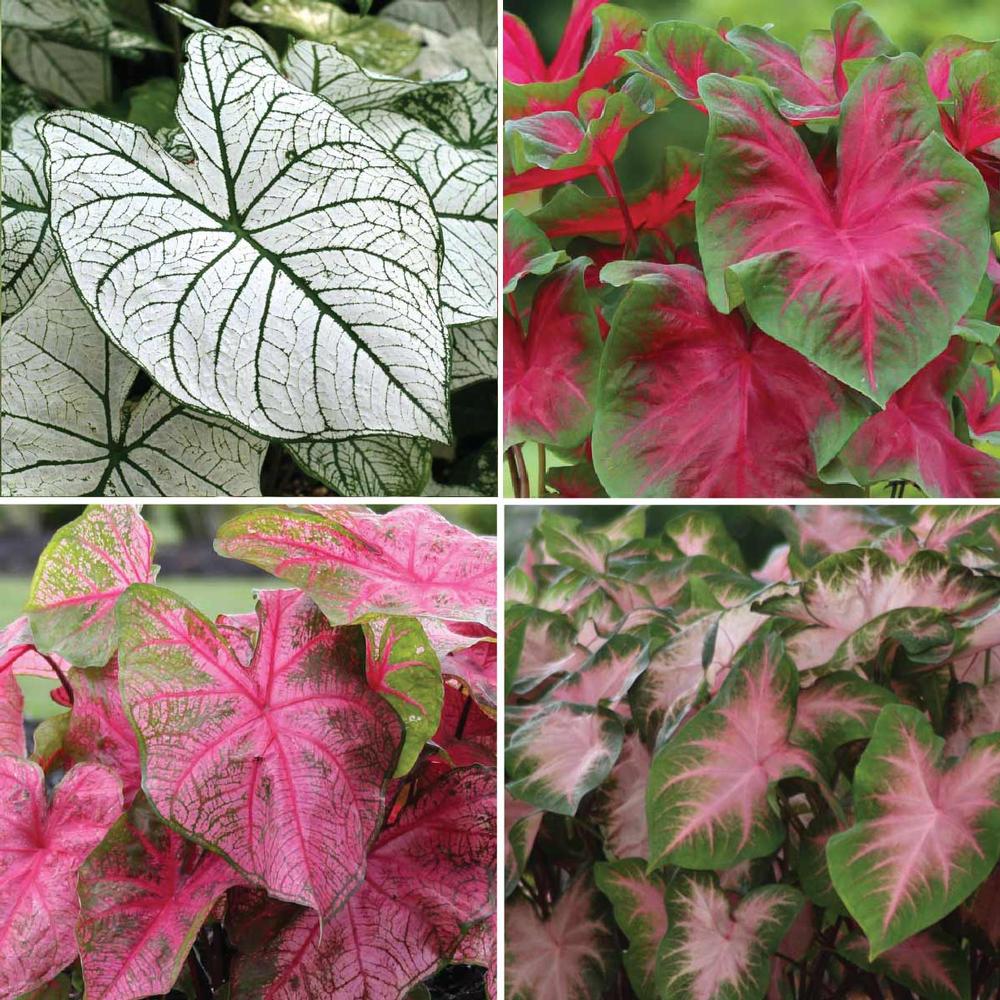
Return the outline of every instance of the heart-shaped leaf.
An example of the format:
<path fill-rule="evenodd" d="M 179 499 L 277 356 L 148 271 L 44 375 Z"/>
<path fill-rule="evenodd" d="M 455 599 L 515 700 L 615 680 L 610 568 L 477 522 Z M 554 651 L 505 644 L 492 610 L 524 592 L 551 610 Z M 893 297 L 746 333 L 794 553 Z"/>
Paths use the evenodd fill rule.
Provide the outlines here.
<path fill-rule="evenodd" d="M 224 854 L 236 867 L 275 896 L 331 914 L 363 880 L 366 853 L 382 820 L 385 784 L 395 768 L 403 728 L 391 706 L 367 687 L 364 676 L 364 639 L 360 628 L 331 628 L 315 604 L 299 591 L 261 591 L 258 605 L 259 631 L 250 663 L 242 662 L 218 630 L 182 599 L 159 587 L 137 586 L 130 589 L 118 606 L 122 696 L 143 750 L 143 786 L 157 812 L 178 829 Z M 333 842 L 339 847 L 332 856 L 326 848 Z"/>
<path fill-rule="evenodd" d="M 307 591 L 333 624 L 350 623 L 369 616 L 399 615 L 477 621 L 493 627 L 496 620 L 496 539 L 477 536 L 451 523 L 427 506 L 404 506 L 381 516 L 363 508 L 323 506 L 310 511 L 284 508 L 259 509 L 233 518 L 219 529 L 215 546 L 221 555 L 249 562 Z"/>
<path fill-rule="evenodd" d="M 925 716 L 909 706 L 889 705 L 883 709 L 872 737 L 856 769 L 854 782 L 855 826 L 829 839 L 826 852 L 835 890 L 868 937 L 871 958 L 875 958 L 949 913 L 985 879 L 1000 857 L 1000 733 L 977 739 L 959 761 L 943 761 L 944 740 L 935 735 Z"/>
<path fill-rule="evenodd" d="M 80 916 L 76 929 L 87 995 L 92 1000 L 133 1000 L 168 993 L 179 976 L 191 944 L 218 898 L 229 888 L 244 884 L 243 878 L 224 859 L 185 840 L 161 823 L 143 795 L 139 797 L 126 815 L 121 817 L 81 867 L 79 876 Z"/>
<path fill-rule="evenodd" d="M 615 314 L 603 358 L 593 438 L 595 468 L 612 496 L 764 496 L 807 495 L 818 489 L 818 471 L 833 458 L 858 425 L 864 414 L 853 395 L 794 351 L 745 323 L 740 315 L 724 316 L 710 304 L 701 272 L 686 265 L 607 265 L 602 272 L 604 282 L 631 285 Z"/>
<path fill-rule="evenodd" d="M 70 769 L 57 788 L 50 805 L 46 805 L 45 774 L 37 764 L 0 754 L 0 878 L 4 887 L 0 897 L 0 994 L 13 998 L 44 985 L 77 957 L 74 929 L 79 911 L 76 883 L 77 870 L 122 812 L 121 786 L 116 776 L 101 766 L 85 764 Z"/>
<path fill-rule="evenodd" d="M 74 112 L 60 112 L 46 118 L 41 135 L 48 149 L 53 227 L 80 294 L 105 331 L 171 395 L 271 436 L 286 438 L 406 430 L 436 440 L 448 440 L 446 339 L 438 308 L 439 229 L 429 198 L 405 167 L 326 102 L 288 83 L 257 49 L 209 31 L 192 34 L 176 116 L 195 152 L 194 164 L 178 163 L 138 128 Z"/>
<path fill-rule="evenodd" d="M 92 107 L 109 97 L 109 58 L 107 54 L 64 44 L 33 32 L 5 25 L 2 48 L 4 64 L 25 84 L 36 92 L 55 102 L 80 107 Z M 12 87 L 9 81 L 4 87 L 5 94 Z"/>
<path fill-rule="evenodd" d="M 971 51 L 957 59 L 951 66 L 951 89 L 955 100 L 953 112 L 941 114 L 945 133 L 952 145 L 978 168 L 991 189 L 1000 190 L 1000 149 L 995 148 L 1000 136 L 1000 52 L 995 49 L 991 51 Z"/>
<path fill-rule="evenodd" d="M 669 863 L 697 869 L 722 869 L 744 859 L 767 856 L 784 840 L 785 828 L 768 801 L 774 784 L 787 777 L 816 777 L 815 764 L 808 753 L 792 745 L 789 738 L 794 717 L 798 674 L 778 638 L 766 635 L 744 646 L 716 699 L 695 715 L 661 747 L 652 761 L 647 800 L 651 869 Z"/>
<path fill-rule="evenodd" d="M 114 610 L 119 597 L 132 584 L 153 582 L 158 569 L 153 563 L 154 541 L 148 526 L 135 506 L 124 504 L 90 506 L 84 513 L 54 534 L 39 558 L 32 581 L 26 609 L 36 645 L 42 652 L 56 652 L 77 666 L 103 666 L 111 657 L 117 643 Z"/>
<path fill-rule="evenodd" d="M 839 138 L 836 188 L 830 192 L 795 130 L 781 119 L 762 85 L 712 75 L 701 79 L 701 94 L 710 112 L 710 131 L 696 207 L 699 245 L 713 303 L 727 313 L 744 301 L 760 328 L 799 351 L 844 382 L 882 404 L 917 371 L 946 348 L 955 323 L 974 299 L 987 261 L 986 192 L 978 174 L 940 137 L 938 112 L 917 56 L 906 55 L 891 59 L 881 57 L 855 80 L 844 100 Z"/>

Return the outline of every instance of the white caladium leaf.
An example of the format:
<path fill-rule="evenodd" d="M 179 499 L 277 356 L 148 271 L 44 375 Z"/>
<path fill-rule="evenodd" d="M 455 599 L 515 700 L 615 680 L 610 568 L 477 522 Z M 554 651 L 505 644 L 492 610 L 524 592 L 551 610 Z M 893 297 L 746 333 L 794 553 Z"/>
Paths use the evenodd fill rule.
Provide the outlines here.
<path fill-rule="evenodd" d="M 428 197 L 405 166 L 330 105 L 288 83 L 256 48 L 210 31 L 191 35 L 176 116 L 197 157 L 193 164 L 180 163 L 155 144 L 143 129 L 77 112 L 55 112 L 39 127 L 48 152 L 53 227 L 80 294 L 105 332 L 171 395 L 274 438 L 407 431 L 435 440 L 450 439 L 447 405 L 447 336 L 440 317 L 439 280 L 440 228 Z"/>
<path fill-rule="evenodd" d="M 525 899 L 517 899 L 508 905 L 506 912 L 506 974 L 505 983 L 507 1000 L 598 1000 L 603 997 L 616 961 L 618 947 L 602 897 L 594 886 L 592 874 L 585 872 L 575 878 L 556 903 L 547 920 L 540 920 L 531 905 Z"/>
<path fill-rule="evenodd" d="M 77 47 L 88 48 L 100 52 L 111 52 L 127 58 L 138 59 L 146 49 L 166 51 L 165 46 L 151 35 L 137 32 L 117 25 L 109 5 L 105 0 L 4 0 L 3 17 L 6 29 L 20 29 Z"/>
<path fill-rule="evenodd" d="M 260 472 L 268 443 L 229 423 L 181 405 L 153 386 L 135 402 L 126 398 L 139 369 L 105 338 L 73 288 L 62 263 L 55 264 L 29 303 L 5 325 L 3 336 L 4 377 L 0 383 L 0 428 L 4 443 L 0 475 L 0 494 L 28 496 L 76 495 L 249 496 L 260 494 Z"/>
<path fill-rule="evenodd" d="M 605 845 L 610 856 L 620 859 L 637 858 L 648 858 L 649 854 L 646 802 L 652 755 L 637 733 L 628 733 L 623 741 L 621 753 L 609 776 L 598 792 L 597 821 L 605 840 Z"/>
<path fill-rule="evenodd" d="M 618 716 L 608 710 L 558 703 L 546 707 L 521 726 L 509 740 L 506 758 L 509 791 L 518 798 L 549 811 L 573 816 L 584 796 L 607 778 L 621 750 L 623 738 L 623 726 Z"/>
<path fill-rule="evenodd" d="M 831 876 L 837 892 L 868 938 L 873 959 L 951 912 L 988 876 L 1000 856 L 1000 732 L 976 739 L 961 760 L 943 760 L 944 740 L 935 734 L 926 718 L 916 709 L 896 704 L 883 708 L 872 738 L 857 766 L 854 781 L 855 825 L 827 841 L 827 855 Z"/>
<path fill-rule="evenodd" d="M 279 67 L 281 62 L 279 55 L 275 50 L 258 32 L 244 26 L 236 25 L 224 28 L 219 28 L 179 7 L 166 4 L 160 4 L 161 9 L 173 16 L 182 24 L 193 32 L 202 31 L 214 32 L 234 41 L 247 43 L 258 49 L 274 67 Z"/>
<path fill-rule="evenodd" d="M 451 326 L 452 346 L 452 370 L 451 387 L 454 391 L 479 382 L 498 378 L 497 358 L 498 326 L 496 320 L 488 320 L 480 323 Z"/>
<path fill-rule="evenodd" d="M 445 35 L 451 35 L 470 28 L 488 45 L 495 45 L 497 40 L 497 25 L 493 5 L 485 0 L 393 0 L 382 12 L 384 16 L 405 22 L 415 23 Z"/>
<path fill-rule="evenodd" d="M 761 1000 L 767 991 L 770 969 L 769 958 L 776 950 L 802 905 L 803 899 L 798 890 L 788 885 L 768 885 L 751 891 L 733 907 L 712 876 L 688 875 L 675 881 L 668 894 L 667 905 L 669 929 L 660 946 L 657 979 L 660 996 L 678 1000 Z"/>
<path fill-rule="evenodd" d="M 345 497 L 375 497 L 420 496 L 431 479 L 431 454 L 429 444 L 422 439 L 395 435 L 381 435 L 351 438 L 338 441 L 317 441 L 297 443 L 287 446 L 295 461 L 310 475 Z"/>
<path fill-rule="evenodd" d="M 0 261 L 0 278 L 2 282 L 2 316 L 7 317 L 21 309 L 38 287 L 56 260 L 58 251 L 49 226 L 48 188 L 44 172 L 44 147 L 35 134 L 35 123 L 41 115 L 31 114 L 17 119 L 12 126 L 11 149 L 0 152 L 0 177 L 2 181 L 2 257 Z"/>
<path fill-rule="evenodd" d="M 110 83 L 110 61 L 106 54 L 61 43 L 25 30 L 5 26 L 2 45 L 4 64 L 33 90 L 62 102 L 79 107 L 90 107 L 108 98 Z"/>

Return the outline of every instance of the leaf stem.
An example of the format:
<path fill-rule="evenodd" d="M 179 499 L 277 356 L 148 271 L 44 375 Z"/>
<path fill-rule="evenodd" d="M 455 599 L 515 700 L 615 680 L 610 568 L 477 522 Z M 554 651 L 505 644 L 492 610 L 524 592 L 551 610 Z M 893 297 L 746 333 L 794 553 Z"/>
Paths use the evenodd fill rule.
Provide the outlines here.
<path fill-rule="evenodd" d="M 192 947 L 188 954 L 187 962 L 195 989 L 197 1000 L 212 1000 L 212 991 L 211 986 L 203 969 L 199 961 L 194 947 Z"/>
<path fill-rule="evenodd" d="M 506 456 L 508 464 L 508 469 L 510 474 L 514 496 L 519 498 L 521 495 L 521 489 L 519 477 L 519 472 L 514 454 L 513 446 L 507 449 Z"/>
<path fill-rule="evenodd" d="M 539 496 L 545 496 L 546 462 L 546 450 L 544 444 L 537 444 L 538 456 L 538 482 Z"/>
<path fill-rule="evenodd" d="M 229 18 L 230 10 L 230 0 L 220 0 L 217 28 L 222 28 L 226 27 Z"/>
<path fill-rule="evenodd" d="M 40 654 L 45 661 L 49 664 L 57 676 L 68 697 L 70 704 L 73 705 L 75 701 L 73 689 L 66 675 L 55 660 L 51 657 L 45 654 Z"/>
<path fill-rule="evenodd" d="M 521 491 L 518 496 L 524 498 L 531 498 L 531 487 L 522 449 L 520 444 L 516 444 L 512 448 L 521 486 Z"/>
<path fill-rule="evenodd" d="M 606 189 L 616 200 L 622 217 L 625 229 L 625 256 L 631 258 L 635 254 L 638 248 L 638 239 L 637 234 L 625 194 L 613 162 L 606 161 L 606 165 L 601 169 L 602 179 L 606 181 Z"/>
<path fill-rule="evenodd" d="M 455 735 L 455 739 L 461 739 L 470 713 L 473 700 L 470 693 L 466 698 L 460 717 L 456 726 Z"/>

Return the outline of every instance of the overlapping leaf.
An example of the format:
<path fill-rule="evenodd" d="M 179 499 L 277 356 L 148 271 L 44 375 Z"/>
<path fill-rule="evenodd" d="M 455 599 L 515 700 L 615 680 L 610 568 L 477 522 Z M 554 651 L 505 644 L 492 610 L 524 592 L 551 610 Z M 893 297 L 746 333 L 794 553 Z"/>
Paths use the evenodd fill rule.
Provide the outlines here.
<path fill-rule="evenodd" d="M 631 732 L 624 737 L 620 755 L 597 795 L 597 819 L 609 855 L 617 859 L 648 858 L 649 852 L 646 806 L 646 797 L 652 760 L 652 755 L 637 733 Z"/>
<path fill-rule="evenodd" d="M 23 720 L 23 696 L 15 674 L 12 669 L 0 669 L 0 754 L 12 754 L 19 757 L 26 756 L 26 747 Z"/>
<path fill-rule="evenodd" d="M 290 445 L 289 450 L 298 464 L 312 476 L 331 487 L 341 496 L 361 497 L 421 496 L 431 477 L 431 453 L 427 442 L 418 438 L 389 435 L 379 435 L 334 441 L 324 440 Z"/>

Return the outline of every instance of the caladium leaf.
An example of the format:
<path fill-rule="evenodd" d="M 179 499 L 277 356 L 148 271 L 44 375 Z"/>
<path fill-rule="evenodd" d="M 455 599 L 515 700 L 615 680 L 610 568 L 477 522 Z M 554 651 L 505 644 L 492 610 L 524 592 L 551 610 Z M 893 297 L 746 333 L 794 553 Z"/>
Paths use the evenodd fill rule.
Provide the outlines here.
<path fill-rule="evenodd" d="M 706 556 L 741 572 L 746 567 L 739 546 L 731 536 L 722 518 L 717 512 L 701 509 L 678 515 L 667 523 L 664 534 L 686 557 Z"/>
<path fill-rule="evenodd" d="M 885 517 L 883 512 L 871 507 L 828 505 L 823 504 L 794 507 L 772 507 L 770 513 L 776 524 L 790 544 L 796 561 L 804 566 L 809 567 L 832 554 L 869 544 L 880 534 L 891 526 L 892 521 Z"/>
<path fill-rule="evenodd" d="M 744 1000 L 762 1000 L 767 990 L 770 968 L 769 961 L 802 906 L 802 896 L 793 886 L 769 885 L 753 890 L 733 905 L 711 876 L 685 875 L 672 885 L 667 898 L 669 929 L 660 946 L 656 980 L 660 995 L 683 1000 L 725 1000 L 737 996 Z"/>
<path fill-rule="evenodd" d="M 652 759 L 652 755 L 638 734 L 633 732 L 625 735 L 620 756 L 597 794 L 597 818 L 609 856 L 617 859 L 648 858 L 649 852 L 646 807 L 646 796 Z"/>
<path fill-rule="evenodd" d="M 553 250 L 546 234 L 531 220 L 518 211 L 513 209 L 504 214 L 503 227 L 503 292 L 508 295 L 515 290 L 519 281 L 527 275 L 547 275 L 558 265 L 566 262 L 568 258 L 564 250 Z"/>
<path fill-rule="evenodd" d="M 515 797 L 549 811 L 567 815 L 574 815 L 582 798 L 606 779 L 621 751 L 624 732 L 620 718 L 609 710 L 560 703 L 545 707 L 515 731 L 508 741 L 506 760 L 509 790 Z"/>
<path fill-rule="evenodd" d="M 263 1000 L 302 1000 L 316 996 L 361 996 L 387 1000 L 403 996 L 456 950 L 468 925 L 487 916 L 492 904 L 495 880 L 496 826 L 496 784 L 493 770 L 475 767 L 451 770 L 401 812 L 396 822 L 384 830 L 367 858 L 367 878 L 337 914 L 322 922 L 315 913 L 303 913 L 263 948 L 259 945 L 239 958 L 234 974 L 234 995 L 259 997 Z"/>
<path fill-rule="evenodd" d="M 505 614 L 505 683 L 508 690 L 529 691 L 551 676 L 563 670 L 573 669 L 585 660 L 589 651 L 576 645 L 577 630 L 572 621 L 564 614 L 521 604 L 508 604 Z"/>
<path fill-rule="evenodd" d="M 466 0 L 392 0 L 381 12 L 382 16 L 409 23 L 414 23 L 442 34 L 449 35 L 471 29 L 479 36 L 486 45 L 497 46 L 497 29 L 495 13 L 490 5 Z"/>
<path fill-rule="evenodd" d="M 419 438 L 390 435 L 379 435 L 338 440 L 311 441 L 289 445 L 289 450 L 296 462 L 310 475 L 334 489 L 339 495 L 347 497 L 388 497 L 421 495 L 431 477 L 431 451 L 427 442 Z"/>
<path fill-rule="evenodd" d="M 513 892 L 520 880 L 527 859 L 530 854 L 544 814 L 542 810 L 515 798 L 505 788 L 504 795 L 505 852 L 505 895 L 509 896 Z"/>
<path fill-rule="evenodd" d="M 448 441 L 446 339 L 438 308 L 439 229 L 429 198 L 402 164 L 324 101 L 289 84 L 258 50 L 213 32 L 199 32 L 187 41 L 188 61 L 176 113 L 197 157 L 192 165 L 180 163 L 153 144 L 144 130 L 70 111 L 48 116 L 41 128 L 49 156 L 53 227 L 79 292 L 103 329 L 171 395 L 277 438 L 406 430 L 436 440 Z M 345 173 L 341 160 L 347 146 L 352 167 Z M 323 232 L 322 247 L 307 236 Z M 215 86 L 221 73 L 228 83 L 221 91 Z M 357 236 L 363 214 L 366 237 Z M 140 212 L 147 225 L 132 224 Z M 315 358 L 338 359 L 329 366 Z M 342 373 L 355 371 L 348 385 Z"/>
<path fill-rule="evenodd" d="M 153 37 L 119 27 L 113 9 L 101 0 L 8 0 L 4 5 L 4 18 L 6 27 L 21 29 L 65 42 L 75 46 L 110 52 L 129 58 L 141 59 L 143 49 L 164 50 L 165 46 Z"/>
<path fill-rule="evenodd" d="M 444 691 L 439 660 L 417 618 L 391 617 L 364 625 L 366 641 L 366 677 L 370 688 L 383 696 L 396 711 L 404 727 L 404 739 L 394 777 L 405 774 L 410 770 L 428 739 L 438 730 L 444 699 Z"/>
<path fill-rule="evenodd" d="M 988 876 L 1000 856 L 1000 733 L 975 740 L 960 761 L 943 762 L 943 742 L 920 712 L 907 706 L 889 705 L 883 709 L 871 740 L 857 766 L 854 780 L 855 826 L 830 838 L 826 848 L 830 871 L 837 892 L 868 938 L 873 959 L 948 914 Z"/>
<path fill-rule="evenodd" d="M 780 846 L 786 830 L 768 801 L 773 785 L 787 777 L 816 777 L 816 768 L 810 754 L 794 746 L 789 739 L 794 717 L 798 675 L 778 638 L 759 637 L 744 647 L 714 702 L 691 718 L 656 754 L 651 769 L 647 801 L 651 869 L 669 862 L 690 868 L 719 870 L 744 859 L 766 856 Z"/>
<path fill-rule="evenodd" d="M 740 315 L 724 316 L 709 301 L 702 273 L 687 265 L 623 264 L 604 267 L 602 281 L 632 285 L 617 309 L 603 357 L 593 437 L 594 463 L 601 481 L 612 496 L 781 496 L 810 494 L 818 488 L 818 471 L 838 452 L 864 416 L 853 395 L 797 353 L 754 328 L 747 328 Z"/>
<path fill-rule="evenodd" d="M 530 903 L 520 897 L 507 905 L 505 925 L 505 987 L 507 1000 L 542 1000 L 546 998 L 573 998 L 577 1000 L 601 1000 L 614 970 L 619 949 L 603 900 L 595 887 L 591 873 L 583 871 L 563 892 L 545 921 L 539 919 Z"/>
<path fill-rule="evenodd" d="M 103 666 L 111 657 L 117 643 L 114 610 L 119 597 L 132 584 L 153 582 L 158 569 L 153 563 L 154 541 L 148 526 L 135 506 L 124 504 L 91 506 L 80 516 L 57 531 L 39 557 L 25 608 L 36 645 L 42 652 L 56 652 L 77 666 Z"/>
<path fill-rule="evenodd" d="M 930 88 L 939 101 L 948 101 L 951 96 L 950 79 L 952 67 L 955 61 L 967 52 L 991 49 L 995 43 L 976 41 L 960 35 L 948 35 L 930 45 L 923 54 L 923 58 Z"/>
<path fill-rule="evenodd" d="M 486 992 L 489 1000 L 497 1000 L 497 923 L 495 915 L 487 920 L 477 923 L 463 937 L 453 957 L 454 964 L 470 964 L 486 967 Z"/>
<path fill-rule="evenodd" d="M 526 328 L 522 319 L 504 313 L 504 437 L 507 445 L 530 440 L 557 447 L 575 447 L 583 442 L 591 430 L 602 344 L 596 314 L 586 288 L 585 275 L 590 259 L 578 258 L 545 279 L 536 292 Z"/>
<path fill-rule="evenodd" d="M 109 58 L 107 54 L 61 43 L 31 31 L 5 26 L 2 49 L 4 65 L 31 89 L 55 102 L 81 107 L 91 107 L 109 98 Z M 4 90 L 9 86 L 5 79 Z"/>
<path fill-rule="evenodd" d="M 364 636 L 359 628 L 332 628 L 312 601 L 299 591 L 262 591 L 258 599 L 259 632 L 250 663 L 242 662 L 217 629 L 181 598 L 156 587 L 134 586 L 118 604 L 122 696 L 142 746 L 144 789 L 159 814 L 187 835 L 214 848 L 271 895 L 330 913 L 363 881 L 366 852 L 383 818 L 385 784 L 395 767 L 403 728 L 394 710 L 365 684 Z M 334 857 L 324 849 L 331 842 L 339 845 Z"/>
<path fill-rule="evenodd" d="M 34 641 L 27 615 L 23 615 L 0 630 L 0 673 L 9 670 L 16 674 L 40 677 L 55 681 L 59 678 L 52 665 L 53 660 L 65 671 L 70 670 L 70 664 L 55 654 L 48 656 L 39 652 Z"/>
<path fill-rule="evenodd" d="M 497 379 L 498 374 L 497 359 L 498 325 L 495 319 L 476 324 L 457 325 L 451 328 L 452 342 L 452 360 L 451 386 L 453 391 L 484 381 Z"/>
<path fill-rule="evenodd" d="M 45 775 L 37 764 L 0 754 L 0 875 L 5 890 L 0 898 L 0 991 L 11 998 L 42 986 L 75 959 L 78 950 L 73 930 L 79 911 L 75 877 L 80 864 L 99 843 L 122 811 L 121 785 L 115 775 L 101 766 L 85 764 L 70 769 L 57 788 L 50 806 L 46 804 Z"/>
<path fill-rule="evenodd" d="M 439 725 L 432 739 L 433 743 L 445 753 L 453 766 L 461 767 L 476 764 L 492 767 L 496 764 L 497 730 L 496 718 L 483 712 L 474 699 L 453 683 L 445 683 L 444 688 L 444 698 Z"/>
<path fill-rule="evenodd" d="M 14 672 L 9 669 L 0 669 L 0 754 L 12 754 L 19 757 L 26 756 L 26 747 L 23 714 L 23 695 Z"/>
<path fill-rule="evenodd" d="M 30 496 L 73 495 L 220 495 L 233 496 L 258 495 L 267 442 L 234 425 L 176 403 L 158 389 L 151 386 L 137 402 L 127 397 L 140 371 L 99 330 L 71 284 L 63 264 L 57 262 L 27 305 L 4 326 L 4 377 L 0 386 L 0 421 L 5 445 L 0 468 L 0 490 L 6 495 Z"/>
<path fill-rule="evenodd" d="M 594 870 L 595 882 L 613 906 L 616 923 L 628 939 L 629 947 L 623 954 L 622 961 L 632 987 L 640 1000 L 657 1000 L 655 977 L 658 947 L 668 929 L 665 895 L 667 886 L 666 880 L 661 872 L 646 873 L 644 861 L 633 858 L 621 861 L 597 863 Z"/>
<path fill-rule="evenodd" d="M 646 669 L 646 642 L 638 636 L 623 631 L 612 636 L 584 663 L 551 691 L 550 697 L 554 700 L 583 705 L 604 703 L 613 708 L 626 697 L 636 678 Z"/>
<path fill-rule="evenodd" d="M 441 672 L 459 679 L 479 706 L 484 707 L 490 711 L 495 711 L 497 703 L 497 636 L 493 630 L 477 626 L 476 631 L 480 630 L 486 633 L 484 637 L 462 648 L 450 651 L 441 661 Z"/>
<path fill-rule="evenodd" d="M 11 127 L 11 148 L 0 152 L 0 176 L 2 180 L 2 233 L 3 253 L 0 275 L 2 279 L 2 314 L 6 317 L 22 308 L 40 284 L 57 259 L 58 251 L 50 229 L 48 211 L 48 187 L 44 172 L 44 147 L 35 134 L 35 124 L 41 115 L 31 114 L 17 119 Z"/>
<path fill-rule="evenodd" d="M 308 591 L 332 624 L 350 623 L 368 616 L 402 615 L 477 622 L 496 627 L 496 539 L 478 536 L 447 521 L 443 516 L 425 506 L 404 506 L 380 516 L 364 508 L 323 506 L 309 510 L 282 508 L 259 509 L 227 521 L 217 533 L 216 548 L 221 555 L 248 562 Z"/>
<path fill-rule="evenodd" d="M 995 397 L 991 370 L 983 366 L 973 363 L 969 367 L 962 379 L 958 394 L 962 402 L 970 435 L 975 439 L 995 444 L 1000 442 L 1000 401 Z"/>
<path fill-rule="evenodd" d="M 538 523 L 538 529 L 544 541 L 547 555 L 550 560 L 580 571 L 587 576 L 605 574 L 609 554 L 629 543 L 643 538 L 646 527 L 646 508 L 635 506 L 610 522 L 585 529 L 578 519 L 555 513 L 552 509 L 543 510 Z"/>
<path fill-rule="evenodd" d="M 948 756 L 962 756 L 966 752 L 971 741 L 977 737 L 1000 731 L 1000 678 L 989 682 L 977 689 L 968 689 L 971 695 L 965 703 L 961 705 L 962 713 L 955 728 L 949 732 L 945 749 Z"/>
<path fill-rule="evenodd" d="M 76 931 L 87 994 L 93 1000 L 135 1000 L 169 992 L 179 976 L 193 940 L 218 899 L 228 889 L 245 881 L 224 859 L 185 840 L 160 822 L 144 796 L 140 796 L 126 815 L 119 819 L 79 870 L 79 891 L 81 911 Z"/>
<path fill-rule="evenodd" d="M 760 327 L 880 404 L 946 347 L 956 322 L 974 298 L 987 260 L 986 192 L 976 172 L 939 136 L 937 108 L 918 57 L 905 55 L 893 59 L 879 58 L 855 80 L 844 100 L 838 149 L 838 178 L 832 194 L 793 128 L 781 120 L 763 86 L 712 75 L 701 79 L 701 95 L 710 112 L 710 129 L 696 209 L 699 245 L 713 304 L 728 313 L 743 301 Z M 894 238 L 888 244 L 881 236 L 891 229 Z"/>
<path fill-rule="evenodd" d="M 954 111 L 941 113 L 945 134 L 954 147 L 979 169 L 989 187 L 994 190 L 1000 190 L 1000 149 L 994 148 L 1000 137 L 1000 52 L 979 50 L 964 54 L 954 62 L 951 68 L 951 90 L 955 97 Z"/>

